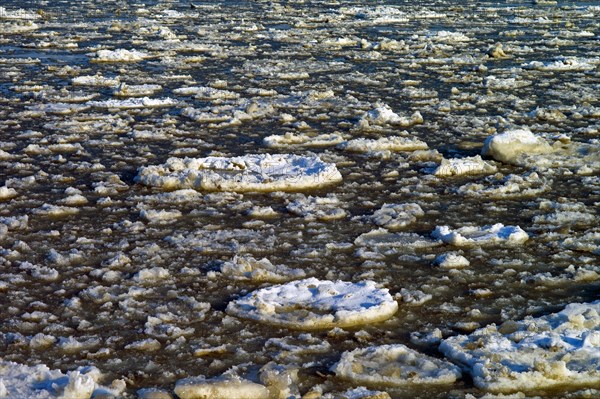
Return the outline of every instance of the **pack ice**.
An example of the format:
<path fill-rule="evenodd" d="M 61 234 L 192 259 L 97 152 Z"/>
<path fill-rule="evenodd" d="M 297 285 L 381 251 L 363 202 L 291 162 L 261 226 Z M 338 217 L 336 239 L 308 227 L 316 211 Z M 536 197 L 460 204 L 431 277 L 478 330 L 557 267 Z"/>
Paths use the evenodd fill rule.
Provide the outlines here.
<path fill-rule="evenodd" d="M 451 360 L 460 365 L 471 374 L 477 387 L 491 391 L 503 393 L 546 390 L 558 387 L 562 389 L 599 386 L 600 380 L 600 300 L 589 304 L 576 303 L 568 305 L 563 311 L 538 318 L 529 317 L 519 322 L 507 321 L 497 328 L 494 324 L 478 330 L 467 336 L 463 335 L 451 337 L 442 342 L 439 349 Z"/>

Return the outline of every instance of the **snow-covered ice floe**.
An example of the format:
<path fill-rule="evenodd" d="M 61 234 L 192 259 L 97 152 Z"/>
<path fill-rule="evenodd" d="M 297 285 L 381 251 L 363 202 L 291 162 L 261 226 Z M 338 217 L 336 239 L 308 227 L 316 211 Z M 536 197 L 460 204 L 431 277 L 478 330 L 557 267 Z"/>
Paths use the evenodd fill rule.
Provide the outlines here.
<path fill-rule="evenodd" d="M 584 387 L 597 387 L 600 383 L 600 307 L 600 300 L 592 303 L 584 304 L 575 303 L 567 306 L 563 311 L 537 318 L 529 317 L 519 322 L 507 321 L 499 327 L 493 325 L 477 330 L 469 335 L 461 335 L 448 338 L 441 343 L 440 350 L 447 357 L 470 373 L 476 386 L 494 392 L 536 391 L 554 389 L 563 390 Z"/>
<path fill-rule="evenodd" d="M 87 105 L 100 108 L 108 108 L 131 109 L 142 108 L 165 107 L 175 106 L 178 102 L 176 100 L 169 98 L 159 99 L 155 99 L 147 97 L 141 98 L 131 98 L 123 100 L 88 101 Z"/>
<path fill-rule="evenodd" d="M 250 280 L 256 282 L 264 282 L 279 283 L 306 277 L 306 273 L 301 269 L 293 269 L 284 265 L 274 265 L 266 258 L 256 259 L 249 255 L 241 256 L 236 256 L 230 261 L 223 262 L 220 267 L 220 271 L 224 277 L 239 280 Z"/>
<path fill-rule="evenodd" d="M 340 182 L 343 178 L 334 164 L 323 162 L 318 156 L 301 156 L 289 154 L 259 154 L 236 157 L 177 158 L 169 158 L 164 165 L 141 167 L 135 180 L 142 184 L 169 190 L 189 188 L 212 191 L 233 191 L 237 192 L 260 191 L 297 191 L 322 187 Z"/>
<path fill-rule="evenodd" d="M 461 377 L 461 372 L 458 367 L 446 361 L 428 356 L 411 349 L 401 344 L 391 344 L 358 349 L 343 353 L 339 361 L 330 369 L 339 377 L 351 381 L 356 384 L 371 386 L 402 386 L 432 384 L 451 384 Z"/>
<path fill-rule="evenodd" d="M 497 170 L 496 166 L 482 160 L 480 155 L 472 157 L 448 159 L 443 159 L 440 165 L 434 172 L 434 176 L 442 177 L 477 174 L 491 174 L 496 172 Z"/>
<path fill-rule="evenodd" d="M 137 50 L 118 49 L 114 50 L 100 50 L 96 52 L 96 56 L 92 61 L 101 62 L 133 62 L 140 61 L 149 57 L 148 53 L 141 52 Z"/>
<path fill-rule="evenodd" d="M 102 376 L 99 370 L 94 367 L 83 367 L 65 374 L 58 370 L 52 370 L 44 365 L 29 366 L 7 361 L 0 361 L 0 397 L 8 399 L 50 399 L 54 398 L 69 399 L 88 399 L 93 396 L 99 397 L 103 395 L 114 397 L 118 396 L 126 386 L 123 380 L 113 384 L 115 388 L 111 389 L 100 386 L 98 382 Z"/>
<path fill-rule="evenodd" d="M 200 377 L 184 379 L 177 382 L 174 391 L 177 396 L 182 399 L 230 399 L 234 398 L 239 399 L 267 399 L 271 396 L 269 390 L 263 385 L 232 375 L 224 375 L 224 376 L 208 379 Z"/>
<path fill-rule="evenodd" d="M 376 211 L 370 216 L 366 218 L 375 224 L 391 230 L 397 230 L 415 222 L 417 218 L 426 215 L 419 205 L 415 203 L 410 203 L 406 204 L 384 204 L 380 209 Z"/>
<path fill-rule="evenodd" d="M 541 154 L 552 152 L 552 147 L 542 138 L 533 134 L 529 129 L 518 129 L 516 130 L 511 130 L 487 138 L 482 151 L 482 155 L 488 155 L 499 161 L 509 163 L 516 163 L 518 158 L 522 155 Z"/>
<path fill-rule="evenodd" d="M 336 327 L 347 327 L 372 323 L 389 319 L 397 310 L 399 306 L 386 289 L 378 288 L 373 281 L 366 281 L 355 283 L 349 282 L 321 280 L 313 278 L 283 284 L 260 289 L 229 303 L 226 310 L 229 314 L 277 326 L 303 330 L 320 329 L 326 329 Z"/>
<path fill-rule="evenodd" d="M 352 152 L 388 151 L 409 151 L 424 150 L 428 149 L 428 145 L 424 142 L 415 138 L 399 136 L 394 136 L 390 137 L 384 137 L 377 139 L 368 139 L 362 138 L 350 140 L 339 144 L 337 147 L 340 149 Z"/>
<path fill-rule="evenodd" d="M 518 226 L 506 226 L 500 223 L 483 227 L 467 226 L 456 229 L 452 229 L 448 226 L 437 226 L 431 235 L 435 238 L 439 239 L 448 244 L 459 246 L 477 246 L 492 245 L 500 243 L 511 245 L 517 245 L 522 244 L 529 239 L 529 235 Z"/>

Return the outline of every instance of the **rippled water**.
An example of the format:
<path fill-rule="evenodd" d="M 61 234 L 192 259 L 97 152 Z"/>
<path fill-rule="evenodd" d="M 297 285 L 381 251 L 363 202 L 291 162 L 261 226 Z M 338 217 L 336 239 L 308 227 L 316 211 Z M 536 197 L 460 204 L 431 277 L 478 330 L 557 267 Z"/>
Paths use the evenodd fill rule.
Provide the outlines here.
<path fill-rule="evenodd" d="M 298 387 L 302 395 L 321 383 L 324 392 L 341 392 L 358 385 L 336 377 L 329 369 L 346 349 L 400 343 L 439 359 L 438 340 L 420 339 L 439 329 L 443 338 L 471 332 L 486 325 L 553 313 L 574 302 L 589 302 L 598 298 L 599 274 L 598 206 L 600 199 L 599 123 L 600 7 L 592 2 L 486 2 L 216 1 L 159 1 L 4 1 L 0 21 L 0 180 L 5 187 L 0 196 L 0 341 L 3 360 L 67 371 L 88 364 L 106 374 L 103 383 L 122 378 L 128 386 L 121 396 L 134 398 L 137 388 L 159 387 L 171 392 L 178 379 L 200 375 L 215 377 L 233 367 L 256 382 L 259 369 L 270 361 L 299 368 Z M 399 301 L 399 311 L 386 321 L 354 327 L 303 332 L 230 316 L 225 311 L 230 302 L 248 293 L 274 284 L 236 277 L 221 270 L 235 255 L 262 258 L 323 280 L 376 281 Z M 140 167 L 163 164 L 171 157 L 240 156 L 259 153 L 313 155 L 336 165 L 343 177 L 342 183 L 306 191 L 285 193 L 175 192 L 141 185 L 134 180 Z M 477 156 L 489 135 L 524 127 L 551 142 L 564 142 L 564 151 L 549 161 L 542 155 L 512 165 L 483 157 L 497 172 L 440 177 L 433 174 L 443 159 Z M 498 242 L 458 247 L 432 239 L 436 226 L 485 226 L 497 223 L 521 227 L 530 237 L 522 246 Z M 418 204 L 423 214 L 390 231 L 389 244 L 366 244 L 356 238 L 386 225 L 371 217 L 384 204 Z M 385 389 L 394 398 L 483 396 L 467 374 L 450 386 Z M 375 139 L 397 135 L 426 143 L 429 150 L 353 152 L 338 144 L 361 138 Z M 471 263 L 462 269 L 436 266 L 436 255 L 457 251 Z M 102 50 L 133 49 L 144 55 L 129 61 L 101 59 Z M 507 175 L 531 180 L 515 184 L 516 190 L 491 192 Z M 404 121 L 364 121 L 386 106 Z M 263 139 L 290 133 L 300 137 L 271 148 Z M 311 146 L 310 137 L 335 133 L 335 140 Z M 535 392 L 543 397 L 563 397 L 559 390 Z M 145 97 L 165 102 L 128 103 L 122 101 Z M 330 198 L 317 206 L 306 201 L 309 196 Z M 506 56 L 489 56 L 499 42 Z M 298 346 L 289 352 L 276 344 L 285 341 Z M 419 234 L 421 245 L 404 233 Z M 190 87 L 213 88 L 193 91 L 177 90 Z M 283 272 L 282 282 L 295 279 Z"/>

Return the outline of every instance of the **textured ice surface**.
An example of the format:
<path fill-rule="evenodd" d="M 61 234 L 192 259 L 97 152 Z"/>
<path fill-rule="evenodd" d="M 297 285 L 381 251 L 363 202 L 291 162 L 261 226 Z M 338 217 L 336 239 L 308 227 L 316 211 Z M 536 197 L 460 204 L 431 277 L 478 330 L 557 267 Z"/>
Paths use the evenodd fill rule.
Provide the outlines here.
<path fill-rule="evenodd" d="M 529 129 L 521 129 L 519 130 L 510 130 L 500 134 L 492 136 L 486 139 L 482 152 L 483 155 L 488 155 L 499 161 L 510 163 L 516 163 L 521 155 L 542 154 L 552 152 L 552 147 L 542 138 L 533 134 Z"/>
<path fill-rule="evenodd" d="M 482 160 L 480 156 L 476 156 L 472 157 L 464 158 L 442 159 L 441 163 L 434 172 L 434 175 L 441 177 L 455 176 L 460 175 L 483 174 L 489 174 L 494 173 L 498 170 L 495 166 Z"/>
<path fill-rule="evenodd" d="M 182 399 L 229 399 L 233 398 L 242 399 L 269 399 L 269 390 L 263 385 L 235 376 L 227 376 L 216 377 L 211 379 L 197 378 L 191 378 L 178 381 L 175 387 L 175 394 Z"/>
<path fill-rule="evenodd" d="M 264 282 L 279 283 L 291 280 L 304 278 L 307 274 L 301 269 L 293 269 L 283 265 L 273 265 L 267 258 L 257 259 L 250 256 L 236 256 L 230 261 L 226 261 L 220 267 L 220 272 L 227 278 L 243 280 L 249 280 L 257 282 Z"/>
<path fill-rule="evenodd" d="M 168 190 L 190 188 L 211 191 L 296 191 L 330 185 L 341 181 L 342 177 L 334 164 L 326 163 L 315 156 L 299 156 L 288 154 L 277 155 L 263 154 L 228 158 L 224 157 L 192 158 L 170 158 L 164 165 L 141 167 L 135 180 L 146 185 L 162 188 Z"/>
<path fill-rule="evenodd" d="M 393 137 L 385 137 L 377 139 L 367 139 L 363 138 L 350 140 L 339 144 L 338 148 L 348 151 L 357 152 L 382 151 L 406 151 L 425 150 L 429 148 L 426 143 L 415 138 L 399 136 Z"/>
<path fill-rule="evenodd" d="M 473 227 L 467 226 L 456 229 L 452 229 L 447 226 L 439 226 L 433 231 L 432 236 L 448 244 L 459 246 L 481 246 L 498 244 L 517 245 L 522 244 L 529 239 L 529 235 L 518 226 L 505 226 L 498 222 L 497 224 L 480 227 Z"/>
<path fill-rule="evenodd" d="M 446 361 L 430 357 L 409 348 L 401 344 L 375 346 L 343 353 L 340 360 L 331 368 L 337 376 L 351 381 L 355 384 L 374 386 L 404 386 L 426 384 L 451 384 L 461 376 L 460 370 L 454 365 Z"/>
<path fill-rule="evenodd" d="M 322 329 L 337 327 L 346 327 L 386 320 L 392 316 L 398 309 L 398 304 L 390 295 L 387 289 L 377 288 L 374 282 L 368 281 L 357 283 L 321 280 L 314 278 L 307 279 L 261 289 L 229 303 L 227 307 L 227 312 L 238 317 L 251 319 L 269 324 L 303 330 Z"/>
<path fill-rule="evenodd" d="M 559 386 L 563 389 L 567 387 L 593 387 L 600 383 L 600 315 L 600 302 L 586 304 L 570 304 L 563 311 L 538 318 L 529 317 L 521 321 L 507 321 L 499 327 L 492 325 L 478 330 L 467 336 L 461 335 L 445 339 L 440 346 L 440 350 L 450 359 L 465 368 L 472 376 L 476 385 L 481 388 L 495 392 L 535 391 L 549 389 Z"/>
<path fill-rule="evenodd" d="M 149 55 L 143 52 L 137 50 L 117 49 L 115 50 L 100 50 L 96 53 L 96 57 L 92 60 L 100 62 L 131 62 L 140 61 L 144 59 L 149 57 Z"/>
<path fill-rule="evenodd" d="M 385 204 L 378 210 L 373 213 L 368 219 L 377 225 L 392 230 L 400 229 L 413 223 L 420 217 L 426 215 L 419 205 L 415 203 L 410 203 L 408 204 Z"/>

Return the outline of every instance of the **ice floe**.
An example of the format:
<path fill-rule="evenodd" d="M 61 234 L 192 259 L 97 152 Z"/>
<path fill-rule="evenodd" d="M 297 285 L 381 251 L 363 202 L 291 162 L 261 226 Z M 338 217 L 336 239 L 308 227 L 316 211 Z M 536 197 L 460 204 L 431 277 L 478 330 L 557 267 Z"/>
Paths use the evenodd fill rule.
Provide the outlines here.
<path fill-rule="evenodd" d="M 227 313 L 243 318 L 251 319 L 272 325 L 302 330 L 323 329 L 338 327 L 347 327 L 381 321 L 388 319 L 397 311 L 398 305 L 386 289 L 378 288 L 374 282 L 370 281 L 355 283 L 336 281 L 319 280 L 315 278 L 310 278 L 258 290 L 232 302 L 227 307 Z"/>
<path fill-rule="evenodd" d="M 141 167 L 135 180 L 143 184 L 168 190 L 191 188 L 212 191 L 296 191 L 321 187 L 340 182 L 343 178 L 334 164 L 324 162 L 316 156 L 300 156 L 288 154 L 276 155 L 262 154 L 228 158 L 226 157 L 188 158 L 182 159 L 170 157 L 164 165 Z"/>
<path fill-rule="evenodd" d="M 552 152 L 552 147 L 542 138 L 533 134 L 529 129 L 519 129 L 517 130 L 509 130 L 501 134 L 492 136 L 486 139 L 482 151 L 482 155 L 488 155 L 501 162 L 514 163 L 518 162 L 518 158 L 523 155 L 544 154 Z"/>
<path fill-rule="evenodd" d="M 269 399 L 270 395 L 269 391 L 265 386 L 234 375 L 225 375 L 211 379 L 207 379 L 200 377 L 190 378 L 177 381 L 174 392 L 180 399 L 229 399 L 233 398 L 242 399 Z"/>
<path fill-rule="evenodd" d="M 438 166 L 434 172 L 434 176 L 442 177 L 477 174 L 491 174 L 496 172 L 497 168 L 493 165 L 487 162 L 483 161 L 479 155 L 476 156 L 464 158 L 442 159 L 440 166 Z"/>
<path fill-rule="evenodd" d="M 251 256 L 239 256 L 235 255 L 232 260 L 223 262 L 220 267 L 220 272 L 224 277 L 239 280 L 248 280 L 256 282 L 261 282 L 280 283 L 292 280 L 305 278 L 306 274 L 304 270 L 291 268 L 285 265 L 273 265 L 267 258 L 257 259 Z"/>
<path fill-rule="evenodd" d="M 506 226 L 500 223 L 481 227 L 471 226 L 466 226 L 456 229 L 452 229 L 448 226 L 437 226 L 432 233 L 433 237 L 439 239 L 448 244 L 459 246 L 482 246 L 499 244 L 514 245 L 518 245 L 522 244 L 529 239 L 529 235 L 518 226 Z"/>
<path fill-rule="evenodd" d="M 417 218 L 426 215 L 419 205 L 415 203 L 409 203 L 407 204 L 385 204 L 378 210 L 373 213 L 374 214 L 366 218 L 377 225 L 390 230 L 396 230 L 407 226 L 415 222 Z"/>
<path fill-rule="evenodd" d="M 133 49 L 134 50 L 120 49 L 114 50 L 100 50 L 96 52 L 95 57 L 92 61 L 101 62 L 134 62 L 143 60 L 149 57 L 149 54 Z"/>
<path fill-rule="evenodd" d="M 493 325 L 480 329 L 467 336 L 463 335 L 448 338 L 441 343 L 440 349 L 448 358 L 465 368 L 472 376 L 476 386 L 494 392 L 540 391 L 554 389 L 566 389 L 597 386 L 600 380 L 599 364 L 598 366 L 600 339 L 600 303 L 595 302 L 586 304 L 575 303 L 567 306 L 563 311 L 538 318 L 529 317 L 517 322 L 510 320 L 497 327 Z"/>
<path fill-rule="evenodd" d="M 331 369 L 338 377 L 349 380 L 356 384 L 372 386 L 403 386 L 433 384 L 451 384 L 461 377 L 461 373 L 458 367 L 448 362 L 425 355 L 400 344 L 392 344 L 358 349 L 343 353 L 340 359 Z"/>

